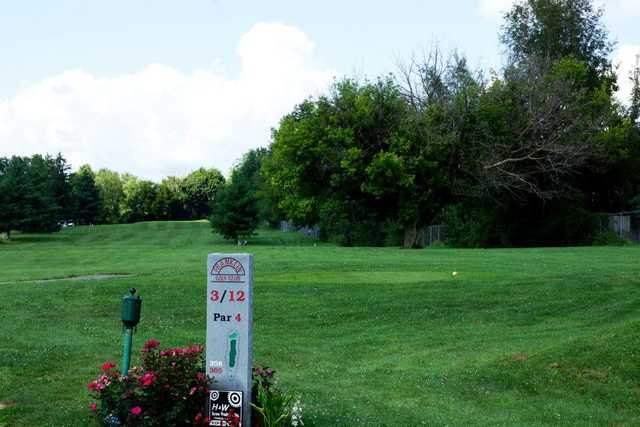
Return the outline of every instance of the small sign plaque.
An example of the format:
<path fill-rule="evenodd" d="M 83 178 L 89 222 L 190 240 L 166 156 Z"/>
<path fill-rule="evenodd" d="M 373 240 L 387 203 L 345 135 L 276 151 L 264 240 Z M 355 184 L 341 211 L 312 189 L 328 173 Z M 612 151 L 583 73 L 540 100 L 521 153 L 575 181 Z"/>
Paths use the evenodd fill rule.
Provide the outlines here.
<path fill-rule="evenodd" d="M 209 393 L 208 407 L 209 421 L 209 426 L 223 427 L 242 426 L 243 399 L 243 395 L 242 391 L 225 391 L 211 390 Z"/>
<path fill-rule="evenodd" d="M 252 372 L 252 254 L 223 254 L 215 253 L 208 255 L 207 266 L 207 319 L 206 364 L 207 374 L 213 381 L 211 393 L 232 393 L 225 397 L 239 396 L 247 402 L 251 402 Z M 239 408 L 231 406 L 236 414 L 241 411 L 242 426 L 250 424 L 250 404 L 244 404 Z M 225 426 L 234 424 L 213 424 L 213 415 L 210 426 Z M 237 392 L 226 392 L 220 390 L 237 390 Z M 226 402 L 230 405 L 234 402 Z M 212 410 L 217 406 L 211 406 Z"/>

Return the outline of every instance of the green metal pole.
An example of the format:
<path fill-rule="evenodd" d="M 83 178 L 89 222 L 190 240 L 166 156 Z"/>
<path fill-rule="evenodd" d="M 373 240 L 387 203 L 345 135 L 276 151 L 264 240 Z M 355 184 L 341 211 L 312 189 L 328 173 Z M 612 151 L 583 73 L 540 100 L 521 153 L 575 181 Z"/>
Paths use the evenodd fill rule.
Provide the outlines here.
<path fill-rule="evenodd" d="M 133 333 L 133 328 L 124 327 L 124 336 L 123 353 L 121 365 L 121 371 L 122 375 L 128 375 L 129 368 L 130 364 L 131 352 Z"/>

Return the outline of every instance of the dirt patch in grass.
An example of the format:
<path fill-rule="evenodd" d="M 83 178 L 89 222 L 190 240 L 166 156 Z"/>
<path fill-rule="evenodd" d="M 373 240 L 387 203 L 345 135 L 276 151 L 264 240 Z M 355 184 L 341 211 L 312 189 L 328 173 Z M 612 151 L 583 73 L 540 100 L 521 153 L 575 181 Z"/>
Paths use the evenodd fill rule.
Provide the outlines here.
<path fill-rule="evenodd" d="M 32 283 L 43 283 L 61 281 L 95 281 L 112 279 L 116 278 L 120 278 L 133 277 L 133 274 L 123 273 L 114 273 L 110 274 L 99 274 L 83 275 L 71 276 L 59 278 L 51 278 L 30 280 L 10 281 L 0 282 L 0 284 Z"/>
<path fill-rule="evenodd" d="M 526 354 L 520 353 L 516 354 L 515 354 L 509 357 L 507 361 L 510 362 L 523 362 L 527 360 L 528 360 L 529 357 Z"/>

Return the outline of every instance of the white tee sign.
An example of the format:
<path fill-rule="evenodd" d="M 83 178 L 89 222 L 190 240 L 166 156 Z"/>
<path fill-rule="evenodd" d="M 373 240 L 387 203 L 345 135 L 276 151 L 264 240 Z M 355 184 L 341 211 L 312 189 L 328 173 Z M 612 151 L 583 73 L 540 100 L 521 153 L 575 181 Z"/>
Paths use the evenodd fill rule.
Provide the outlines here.
<path fill-rule="evenodd" d="M 212 388 L 218 391 L 235 391 L 242 392 L 242 426 L 249 426 L 252 378 L 252 301 L 253 267 L 251 254 L 226 254 L 214 253 L 208 255 L 207 266 L 207 328 L 206 353 L 207 375 L 214 380 Z"/>

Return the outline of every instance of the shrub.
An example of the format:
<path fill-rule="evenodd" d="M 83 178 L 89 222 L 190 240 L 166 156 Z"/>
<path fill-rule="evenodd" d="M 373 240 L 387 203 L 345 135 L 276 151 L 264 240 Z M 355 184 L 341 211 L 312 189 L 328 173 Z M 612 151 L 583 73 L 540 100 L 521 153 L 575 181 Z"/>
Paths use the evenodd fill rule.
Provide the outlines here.
<path fill-rule="evenodd" d="M 299 426 L 304 426 L 302 418 L 302 405 L 292 394 L 284 392 L 276 388 L 273 378 L 274 372 L 267 368 L 253 368 L 252 405 L 252 425 L 262 427 Z"/>
<path fill-rule="evenodd" d="M 141 356 L 142 366 L 130 369 L 127 375 L 121 375 L 113 362 L 105 362 L 102 366 L 100 375 L 88 384 L 89 393 L 97 400 L 88 406 L 95 414 L 100 425 L 105 427 L 128 426 L 152 427 L 159 426 L 208 426 L 205 408 L 211 383 L 204 371 L 204 348 L 200 345 L 181 348 L 160 349 L 158 340 L 149 340 L 144 345 Z M 274 371 L 269 368 L 253 368 L 252 413 L 252 425 L 260 427 L 291 426 L 303 426 L 300 401 L 294 401 L 293 396 L 278 389 L 275 384 Z"/>
<path fill-rule="evenodd" d="M 595 246 L 623 246 L 629 243 L 629 242 L 621 237 L 613 231 L 603 231 L 596 234 L 593 239 L 592 244 Z"/>
<path fill-rule="evenodd" d="M 102 375 L 88 385 L 89 391 L 101 403 L 90 405 L 102 426 L 192 426 L 204 422 L 203 411 L 207 396 L 209 383 L 203 371 L 204 362 L 203 347 L 198 345 L 185 348 L 159 349 L 157 340 L 148 340 L 142 351 L 142 366 L 132 368 L 126 376 L 115 369 L 115 364 L 107 362 L 102 367 Z"/>
<path fill-rule="evenodd" d="M 442 224 L 447 226 L 444 243 L 448 246 L 453 247 L 481 247 L 486 246 L 489 239 L 488 233 L 490 220 L 487 214 L 482 210 L 458 204 L 448 206 L 441 215 Z"/>

